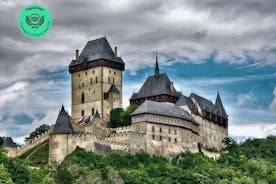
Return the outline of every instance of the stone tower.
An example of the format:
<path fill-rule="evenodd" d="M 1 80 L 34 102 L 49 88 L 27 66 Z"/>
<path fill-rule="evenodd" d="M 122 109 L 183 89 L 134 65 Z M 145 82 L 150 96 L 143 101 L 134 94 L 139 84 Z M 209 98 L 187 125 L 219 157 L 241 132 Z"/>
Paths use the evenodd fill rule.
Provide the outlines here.
<path fill-rule="evenodd" d="M 117 47 L 115 47 L 113 51 L 110 45 L 105 37 L 89 41 L 88 42 L 80 54 L 78 50 L 76 50 L 76 57 L 69 66 L 69 71 L 71 74 L 72 107 L 72 111 L 71 115 L 73 120 L 75 122 L 82 116 L 88 117 L 89 116 L 93 117 L 97 110 L 100 116 L 105 120 L 108 120 L 111 109 L 115 108 L 122 107 L 122 73 L 124 70 L 124 62 L 121 57 L 118 57 L 117 52 Z"/>

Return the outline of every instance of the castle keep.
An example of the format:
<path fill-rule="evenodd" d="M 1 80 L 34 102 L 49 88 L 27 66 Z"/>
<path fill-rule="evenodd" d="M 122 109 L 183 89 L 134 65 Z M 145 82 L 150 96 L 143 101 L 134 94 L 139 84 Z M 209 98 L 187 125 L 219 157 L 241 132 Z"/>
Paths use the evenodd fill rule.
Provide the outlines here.
<path fill-rule="evenodd" d="M 228 116 L 225 110 L 219 92 L 214 103 L 194 93 L 186 96 L 175 89 L 173 83 L 169 78 L 166 73 L 160 73 L 157 55 L 156 54 L 155 69 L 153 75 L 147 77 L 140 90 L 132 95 L 130 99 L 130 104 L 138 105 L 138 107 L 131 115 L 131 125 L 118 128 L 110 128 L 108 125 L 110 111 L 115 108 L 122 107 L 122 91 L 123 87 L 122 78 L 122 73 L 124 70 L 124 63 L 121 57 L 118 57 L 117 46 L 113 51 L 105 37 L 89 41 L 79 55 L 78 49 L 76 52 L 76 58 L 69 64 L 69 71 L 71 75 L 72 91 L 72 107 L 71 118 L 62 105 L 55 124 L 50 130 L 20 146 L 15 145 L 10 137 L 4 140 L 4 146 L 8 151 L 9 156 L 16 157 L 22 154 L 45 141 L 49 141 L 49 162 L 60 162 L 78 146 L 99 153 L 105 154 L 114 152 L 125 153 L 129 153 L 146 152 L 150 154 L 159 155 L 169 158 L 181 152 L 187 151 L 196 152 L 200 150 L 205 154 L 212 157 L 217 157 L 220 153 L 213 150 L 220 150 L 224 147 L 222 140 L 228 136 Z M 80 118 L 85 117 L 85 123 L 77 124 Z"/>

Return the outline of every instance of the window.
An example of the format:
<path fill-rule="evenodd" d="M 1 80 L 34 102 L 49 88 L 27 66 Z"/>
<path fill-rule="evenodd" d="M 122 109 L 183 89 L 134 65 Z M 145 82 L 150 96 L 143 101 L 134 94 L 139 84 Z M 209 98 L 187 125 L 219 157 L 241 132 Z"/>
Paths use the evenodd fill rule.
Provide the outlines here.
<path fill-rule="evenodd" d="M 96 114 L 95 113 L 95 109 L 93 107 L 92 109 L 92 115 Z"/>
<path fill-rule="evenodd" d="M 152 126 L 152 132 L 155 132 L 155 128 L 156 127 Z"/>
<path fill-rule="evenodd" d="M 168 140 L 169 140 L 170 143 L 171 141 L 171 137 L 170 136 Z"/>
<path fill-rule="evenodd" d="M 175 129 L 174 132 L 175 136 L 177 133 L 177 131 Z"/>
<path fill-rule="evenodd" d="M 92 73 L 94 74 L 95 72 L 93 69 Z"/>
<path fill-rule="evenodd" d="M 110 75 L 111 74 L 111 70 L 109 70 Z"/>
<path fill-rule="evenodd" d="M 96 84 L 97 82 L 97 76 L 96 78 Z"/>
<path fill-rule="evenodd" d="M 177 138 L 175 138 L 174 142 L 177 143 Z"/>
<path fill-rule="evenodd" d="M 116 72 L 114 70 L 114 75 L 116 75 Z"/>
<path fill-rule="evenodd" d="M 78 74 L 78 77 L 80 77 L 80 74 Z"/>
<path fill-rule="evenodd" d="M 84 87 L 84 83 L 82 83 L 82 87 Z"/>
<path fill-rule="evenodd" d="M 169 135 L 171 133 L 171 129 L 169 129 L 168 131 Z"/>
<path fill-rule="evenodd" d="M 153 134 L 152 136 L 152 140 L 155 140 L 155 136 Z"/>
<path fill-rule="evenodd" d="M 160 128 L 160 133 L 162 133 L 162 128 Z"/>
<path fill-rule="evenodd" d="M 84 110 L 81 111 L 81 116 L 84 116 Z"/>
<path fill-rule="evenodd" d="M 85 75 L 87 75 L 87 72 L 85 72 Z"/>
<path fill-rule="evenodd" d="M 162 141 L 162 136 L 160 136 L 160 141 Z"/>
<path fill-rule="evenodd" d="M 92 85 L 92 81 L 93 82 L 91 77 L 90 80 L 90 85 Z"/>
<path fill-rule="evenodd" d="M 83 92 L 81 98 L 81 103 L 84 103 L 85 99 L 85 96 Z"/>

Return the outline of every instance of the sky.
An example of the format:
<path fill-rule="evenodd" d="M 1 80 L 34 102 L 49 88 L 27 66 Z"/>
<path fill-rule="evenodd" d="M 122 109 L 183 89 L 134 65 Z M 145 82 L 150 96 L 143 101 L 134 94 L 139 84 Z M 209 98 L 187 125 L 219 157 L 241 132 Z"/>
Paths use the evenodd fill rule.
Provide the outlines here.
<path fill-rule="evenodd" d="M 118 46 L 119 55 L 124 59 L 126 66 L 123 76 L 123 104 L 125 108 L 128 104 L 128 100 L 133 92 L 137 92 L 147 77 L 154 73 L 155 51 L 158 51 L 161 72 L 167 73 L 177 89 L 187 96 L 192 92 L 196 93 L 214 102 L 218 91 L 219 91 L 226 110 L 229 116 L 229 135 L 238 140 L 254 137 L 263 137 L 276 134 L 276 0 L 245 0 L 241 1 L 227 0 L 103 0 L 61 0 L 57 1 L 49 0 L 0 0 L 0 136 L 12 136 L 16 142 L 21 143 L 28 134 L 41 124 L 54 124 L 59 110 L 62 104 L 70 112 L 71 97 L 70 78 L 68 71 L 68 65 L 74 57 L 74 51 L 78 49 L 82 50 L 87 41 L 106 36 L 112 47 Z M 17 26 L 17 18 L 21 9 L 30 4 L 41 4 L 49 10 L 53 19 L 53 25 L 51 30 L 45 37 L 37 39 L 26 38 L 20 32 Z"/>

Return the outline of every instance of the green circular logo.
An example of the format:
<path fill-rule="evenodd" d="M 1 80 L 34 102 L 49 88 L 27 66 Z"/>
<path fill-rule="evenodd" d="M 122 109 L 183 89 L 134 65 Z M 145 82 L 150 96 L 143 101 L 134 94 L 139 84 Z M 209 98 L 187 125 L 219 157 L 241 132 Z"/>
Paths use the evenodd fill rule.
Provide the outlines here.
<path fill-rule="evenodd" d="M 42 6 L 40 5 L 34 4 L 32 5 L 26 6 L 26 7 L 22 9 L 18 18 L 18 26 L 21 33 L 30 38 L 40 38 L 44 36 L 50 31 L 52 24 L 52 19 L 50 14 L 48 10 Z"/>

